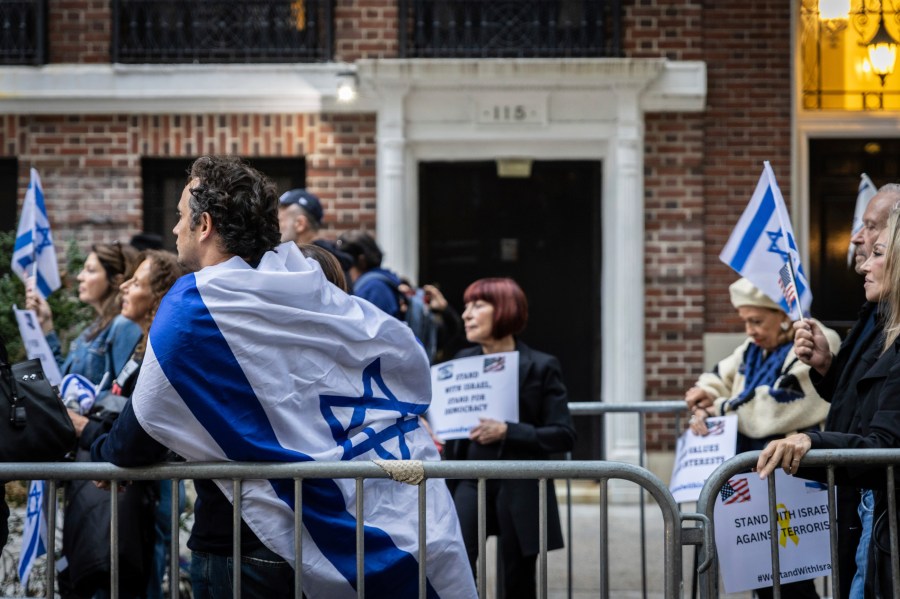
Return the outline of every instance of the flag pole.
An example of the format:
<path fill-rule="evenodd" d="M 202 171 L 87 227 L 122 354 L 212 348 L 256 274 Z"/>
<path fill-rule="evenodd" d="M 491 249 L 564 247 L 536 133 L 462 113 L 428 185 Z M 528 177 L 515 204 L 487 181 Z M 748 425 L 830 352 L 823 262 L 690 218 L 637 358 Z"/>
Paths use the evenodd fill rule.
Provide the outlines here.
<path fill-rule="evenodd" d="M 776 209 L 775 212 L 782 232 L 784 237 L 788 264 L 791 278 L 794 288 L 794 302 L 796 309 L 797 320 L 803 321 L 803 316 L 800 301 L 799 289 L 797 283 L 796 273 L 791 252 L 791 239 L 788 235 L 788 231 L 793 230 L 786 227 L 782 217 L 781 211 Z M 764 161 L 764 168 L 770 180 L 770 185 L 773 189 L 777 189 L 777 184 L 769 161 Z M 782 206 L 786 212 L 786 208 L 782 200 Z"/>

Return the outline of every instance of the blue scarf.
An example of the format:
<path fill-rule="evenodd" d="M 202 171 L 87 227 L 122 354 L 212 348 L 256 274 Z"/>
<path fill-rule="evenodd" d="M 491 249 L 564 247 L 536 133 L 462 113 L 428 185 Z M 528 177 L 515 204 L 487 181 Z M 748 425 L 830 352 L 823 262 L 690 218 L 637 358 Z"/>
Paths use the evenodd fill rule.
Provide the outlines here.
<path fill-rule="evenodd" d="M 734 410 L 751 399 L 754 395 L 757 387 L 764 385 L 774 388 L 775 384 L 780 376 L 785 359 L 794 344 L 790 341 L 780 345 L 774 350 L 767 353 L 755 343 L 750 344 L 744 355 L 744 359 L 739 370 L 745 377 L 744 390 L 736 397 L 729 400 L 729 411 Z"/>

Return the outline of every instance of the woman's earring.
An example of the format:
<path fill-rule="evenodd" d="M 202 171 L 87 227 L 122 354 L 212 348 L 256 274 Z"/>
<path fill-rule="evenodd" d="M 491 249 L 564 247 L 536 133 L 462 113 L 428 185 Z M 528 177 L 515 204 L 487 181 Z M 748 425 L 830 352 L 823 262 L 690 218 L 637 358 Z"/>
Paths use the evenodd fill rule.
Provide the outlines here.
<path fill-rule="evenodd" d="M 790 327 L 789 323 L 785 321 L 783 321 L 780 326 L 782 331 L 787 332 Z"/>

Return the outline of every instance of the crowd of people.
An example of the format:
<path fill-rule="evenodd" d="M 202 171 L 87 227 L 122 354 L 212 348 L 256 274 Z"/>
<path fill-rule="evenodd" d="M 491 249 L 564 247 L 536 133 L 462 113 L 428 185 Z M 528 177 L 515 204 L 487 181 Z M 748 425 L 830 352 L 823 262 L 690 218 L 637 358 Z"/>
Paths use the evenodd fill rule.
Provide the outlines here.
<path fill-rule="evenodd" d="M 804 318 L 792 323 L 779 306 L 743 278 L 730 286 L 732 302 L 745 324 L 748 339 L 685 393 L 685 401 L 692 414 L 690 427 L 697 434 L 707 434 L 706 418 L 736 413 L 738 420 L 738 451 L 761 450 L 756 470 L 763 479 L 779 468 L 790 475 L 826 482 L 826 474 L 820 469 L 802 467 L 801 459 L 811 449 L 848 448 L 900 448 L 900 355 L 900 184 L 887 184 L 870 201 L 863 216 L 863 226 L 853 237 L 856 271 L 862 275 L 866 301 L 853 327 L 839 346 L 836 333 L 812 318 Z M 890 556 L 892 552 L 887 527 L 886 475 L 883 468 L 854 467 L 836 468 L 837 495 L 836 508 L 840 598 L 892 597 Z M 782 585 L 782 592 L 791 597 L 818 597 L 811 580 Z M 771 588 L 757 589 L 759 597 L 773 596 Z"/>
<path fill-rule="evenodd" d="M 90 392 L 89 405 L 67 404 L 78 439 L 74 459 L 137 466 L 172 460 L 302 461 L 360 456 L 438 459 L 438 448 L 447 460 L 543 460 L 572 449 L 576 438 L 559 360 L 524 344 L 520 337 L 529 319 L 527 295 L 512 278 L 475 280 L 465 291 L 461 316 L 434 284 L 419 289 L 382 265 L 383 253 L 369 233 L 351 230 L 332 241 L 319 236 L 325 212 L 319 199 L 305 188 L 278 194 L 265 176 L 237 158 L 212 156 L 195 160 L 179 202 L 175 253 L 163 251 L 161 238 L 139 234 L 130 243 L 94 244 L 77 278 L 79 300 L 93 309 L 96 317 L 63 354 L 48 303 L 29 287 L 25 304 L 35 312 L 62 372 Z M 811 317 L 794 322 L 782 307 L 744 278 L 729 286 L 731 300 L 748 337 L 684 394 L 693 433 L 705 436 L 709 417 L 737 414 L 737 452 L 761 450 L 757 470 L 762 478 L 779 468 L 790 474 L 821 480 L 823 473 L 800 465 L 804 454 L 812 448 L 900 448 L 900 184 L 883 186 L 865 209 L 863 229 L 853 237 L 857 271 L 864 276 L 866 303 L 845 340 Z M 434 439 L 427 426 L 431 362 L 505 352 L 518 352 L 518 422 L 482 418 L 463 440 Z M 881 469 L 837 469 L 841 598 L 888 597 L 891 589 L 885 477 Z M 243 494 L 240 528 L 243 597 L 293 596 L 293 504 L 281 481 L 259 481 Z M 160 597 L 170 541 L 171 483 L 137 482 L 118 494 L 121 597 Z M 533 598 L 539 541 L 539 487 L 532 481 L 504 480 L 486 484 L 487 533 L 498 537 L 500 596 Z M 109 592 L 109 495 L 107 489 L 86 481 L 67 485 L 62 549 L 68 567 L 59 574 L 62 597 L 106 597 Z M 434 515 L 449 536 L 429 543 L 429 584 L 449 596 L 474 597 L 474 571 L 479 554 L 477 481 L 460 479 L 435 488 L 435 501 L 456 508 Z M 192 551 L 191 578 L 194 597 L 231 597 L 233 581 L 231 487 L 211 480 L 197 480 L 194 525 L 188 545 Z M 353 588 L 356 572 L 335 555 L 346 548 L 341 534 L 343 486 L 305 483 L 304 526 L 315 548 L 303 566 L 308 596 L 338 596 Z M 394 588 L 410 563 L 386 531 L 379 541 L 392 556 L 384 570 L 367 574 L 367 591 Z M 553 483 L 547 480 L 547 548 L 559 549 L 563 542 Z M 370 399 L 375 385 L 394 401 L 389 409 L 401 413 L 386 420 L 354 402 Z M 313 396 L 312 410 L 324 416 L 321 432 L 307 422 L 301 435 L 294 423 Z M 810 580 L 781 586 L 791 597 L 818 597 Z M 328 411 L 354 405 L 349 427 Z M 403 437 L 396 456 L 383 444 L 392 435 Z M 427 315 L 428 329 L 413 324 L 412 313 Z M 355 371 L 364 383 L 359 389 L 349 381 Z"/>
<path fill-rule="evenodd" d="M 416 286 L 381 266 L 383 253 L 368 232 L 352 231 L 333 241 L 318 236 L 325 211 L 316 195 L 301 188 L 278 195 L 266 176 L 233 157 L 202 157 L 193 164 L 178 207 L 179 219 L 174 229 L 177 253 L 163 251 L 159 237 L 141 233 L 129 243 L 94 244 L 78 277 L 78 299 L 94 309 L 96 317 L 63 354 L 48 303 L 29 287 L 25 305 L 35 311 L 63 374 L 92 398 L 87 404 L 66 403 L 79 440 L 73 458 L 133 466 L 171 460 L 299 461 L 305 456 L 334 455 L 335 444 L 301 438 L 290 443 L 276 412 L 293 402 L 301 409 L 311 382 L 329 392 L 339 388 L 327 380 L 334 370 L 356 368 L 399 398 L 405 415 L 389 420 L 404 436 L 402 457 L 445 459 L 542 459 L 571 449 L 575 439 L 560 364 L 554 357 L 529 348 L 518 337 L 528 321 L 527 298 L 512 279 L 481 279 L 467 289 L 461 316 L 436 285 Z M 430 363 L 454 357 L 519 351 L 519 422 L 482 419 L 466 441 L 443 442 L 431 436 L 425 415 L 430 397 Z M 118 493 L 120 596 L 157 597 L 161 595 L 170 537 L 170 481 L 133 483 Z M 58 578 L 62 597 L 107 597 L 110 591 L 110 510 L 108 485 L 78 480 L 67 485 L 62 550 L 68 564 Z M 507 481 L 490 487 L 489 533 L 498 535 L 502 549 L 504 596 L 535 597 L 535 564 L 539 543 L 538 487 L 525 481 Z M 475 481 L 461 481 L 451 490 L 442 485 L 428 496 L 445 497 L 447 507 L 430 516 L 446 530 L 446 538 L 429 539 L 429 583 L 442 596 L 474 597 L 474 572 L 478 553 Z M 244 495 L 241 524 L 242 597 L 293 596 L 292 547 L 284 546 L 288 526 L 273 529 L 281 514 L 254 491 Z M 211 480 L 197 480 L 193 527 L 188 545 L 192 551 L 191 580 L 194 597 L 232 596 L 231 497 L 228 489 Z M 355 571 L 344 571 L 344 561 L 329 554 L 340 541 L 335 489 L 309 486 L 304 503 L 303 526 L 313 539 L 315 569 L 304 563 L 306 596 L 339 596 L 354 587 Z M 316 363 L 266 359 L 267 376 L 287 385 L 270 401 L 271 388 L 240 395 L 257 384 L 246 364 L 263 354 L 284 352 L 293 343 L 312 345 L 333 326 L 313 373 L 299 375 Z M 414 569 L 398 577 L 407 560 L 396 558 L 396 564 L 365 577 L 367 591 L 378 597 L 378 580 L 395 591 L 398 578 L 415 585 Z M 230 339 L 238 328 L 256 335 L 269 324 L 266 314 L 280 312 L 295 319 L 295 331 L 286 332 L 284 317 L 252 349 Z M 366 413 L 336 448 L 346 452 L 356 438 L 384 425 Z M 562 547 L 559 517 L 551 503 L 549 548 Z M 434 336 L 419 333 L 409 314 L 425 317 Z M 266 489 L 283 498 L 278 481 L 268 481 Z M 242 315 L 232 327 L 223 312 Z M 242 427 L 265 412 L 250 433 Z M 316 509 L 327 511 L 318 532 Z M 296 285 L 297 294 L 284 293 L 284 284 Z M 227 295 L 220 310 L 213 296 Z M 552 480 L 547 482 L 549 498 L 554 499 Z M 253 272 L 262 283 L 249 284 Z M 466 340 L 474 347 L 459 352 Z M 328 421 L 336 442 L 340 435 Z"/>

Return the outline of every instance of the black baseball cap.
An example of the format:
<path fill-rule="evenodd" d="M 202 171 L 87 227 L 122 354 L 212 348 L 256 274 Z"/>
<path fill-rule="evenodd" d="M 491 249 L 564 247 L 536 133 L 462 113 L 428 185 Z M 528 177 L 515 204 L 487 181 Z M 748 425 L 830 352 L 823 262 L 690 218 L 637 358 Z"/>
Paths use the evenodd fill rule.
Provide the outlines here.
<path fill-rule="evenodd" d="M 279 202 L 281 206 L 288 206 L 296 203 L 318 222 L 321 222 L 323 218 L 323 211 L 320 201 L 318 197 L 304 189 L 297 188 L 287 191 L 281 195 Z"/>

